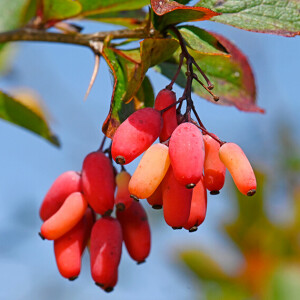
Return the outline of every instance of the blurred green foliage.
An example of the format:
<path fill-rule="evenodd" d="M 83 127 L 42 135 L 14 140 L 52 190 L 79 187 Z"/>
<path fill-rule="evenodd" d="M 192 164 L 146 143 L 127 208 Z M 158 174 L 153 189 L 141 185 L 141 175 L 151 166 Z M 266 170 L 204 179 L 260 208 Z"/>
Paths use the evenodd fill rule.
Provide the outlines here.
<path fill-rule="evenodd" d="M 271 300 L 295 300 L 300 299 L 300 180 L 299 165 L 293 161 L 299 161 L 299 150 L 288 134 L 281 134 L 283 147 L 279 152 L 278 168 L 282 171 L 281 177 L 287 186 L 290 193 L 285 195 L 286 204 L 290 204 L 292 208 L 292 217 L 284 223 L 275 223 L 271 221 L 266 210 L 266 190 L 270 180 L 276 180 L 273 174 L 262 173 L 256 170 L 258 189 L 256 195 L 252 197 L 244 196 L 236 190 L 235 203 L 237 207 L 237 217 L 226 224 L 222 224 L 222 230 L 236 246 L 244 260 L 232 274 L 225 272 L 218 262 L 205 252 L 201 250 L 186 250 L 180 253 L 180 259 L 196 276 L 203 290 L 204 299 L 211 300 L 244 300 L 248 299 Z"/>

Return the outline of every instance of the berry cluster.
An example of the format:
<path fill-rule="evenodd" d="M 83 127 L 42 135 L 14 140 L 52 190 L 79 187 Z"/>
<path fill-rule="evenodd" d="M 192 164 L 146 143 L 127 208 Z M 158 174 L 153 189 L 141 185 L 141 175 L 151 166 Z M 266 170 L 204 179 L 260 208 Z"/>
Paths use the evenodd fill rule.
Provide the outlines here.
<path fill-rule="evenodd" d="M 222 142 L 217 136 L 208 132 L 204 127 L 180 114 L 176 108 L 176 94 L 166 87 L 157 95 L 154 108 L 146 108 L 136 111 L 121 124 L 116 131 L 110 148 L 102 152 L 104 141 L 99 150 L 88 154 L 84 159 L 81 173 L 70 171 L 64 173 L 57 178 L 44 198 L 40 210 L 40 217 L 44 221 L 40 231 L 40 236 L 45 239 L 54 240 L 54 251 L 58 269 L 63 277 L 73 280 L 78 277 L 81 267 L 81 257 L 85 248 L 89 247 L 92 278 L 98 286 L 108 292 L 116 285 L 118 277 L 118 268 L 121 257 L 123 240 L 131 258 L 139 264 L 145 261 L 150 252 L 151 236 L 146 213 L 138 199 L 147 199 L 148 203 L 155 209 L 163 208 L 165 222 L 174 229 L 184 228 L 192 232 L 205 220 L 207 205 L 207 189 L 212 194 L 218 194 L 224 184 L 226 167 L 231 174 L 238 189 L 245 195 L 254 195 L 256 188 L 255 176 L 250 164 L 240 147 L 233 143 Z M 140 162 L 132 177 L 126 171 L 123 165 L 130 163 L 144 152 Z M 112 163 L 112 159 L 123 166 L 118 174 Z M 116 206 L 116 217 L 110 217 Z M 161 143 L 153 144 L 158 137 Z"/>
<path fill-rule="evenodd" d="M 112 158 L 119 164 L 124 165 L 129 163 L 145 151 L 137 168 L 129 182 L 128 187 L 131 197 L 137 200 L 146 198 L 153 208 L 163 208 L 165 222 L 174 229 L 185 228 L 193 232 L 205 220 L 207 201 L 207 189 L 212 194 L 218 194 L 224 185 L 226 169 L 230 172 L 237 187 L 243 194 L 250 196 L 256 192 L 256 179 L 252 168 L 242 149 L 234 143 L 225 143 L 198 123 L 179 114 L 175 107 L 181 100 L 176 101 L 176 96 L 174 92 L 167 88 L 159 92 L 156 98 L 154 108 L 144 108 L 135 112 L 119 126 L 114 136 L 111 149 Z M 152 144 L 159 137 L 160 143 Z"/>
<path fill-rule="evenodd" d="M 84 250 L 87 246 L 90 254 L 91 274 L 96 284 L 107 292 L 112 291 L 118 280 L 118 267 L 120 262 L 122 250 L 122 243 L 124 242 L 130 256 L 139 264 L 145 261 L 150 252 L 151 240 L 150 229 L 145 211 L 140 203 L 134 202 L 129 193 L 128 186 L 130 175 L 124 170 L 115 176 L 115 172 L 110 159 L 100 150 L 88 154 L 84 160 L 81 174 L 70 170 L 64 173 L 56 179 L 43 200 L 40 210 L 40 217 L 44 222 L 39 233 L 43 239 L 54 240 L 54 251 L 58 269 L 63 277 L 73 280 L 78 277 L 81 267 L 81 258 Z M 110 216 L 113 211 L 115 205 L 117 210 L 115 218 Z M 117 186 L 116 197 L 115 190 Z"/>

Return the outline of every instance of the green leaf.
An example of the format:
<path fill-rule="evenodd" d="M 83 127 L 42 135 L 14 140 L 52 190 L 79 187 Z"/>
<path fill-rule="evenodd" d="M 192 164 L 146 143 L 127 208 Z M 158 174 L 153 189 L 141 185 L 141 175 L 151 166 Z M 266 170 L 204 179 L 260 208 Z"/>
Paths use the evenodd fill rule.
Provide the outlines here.
<path fill-rule="evenodd" d="M 158 29 L 162 29 L 170 25 L 178 24 L 183 22 L 192 21 L 199 21 L 208 20 L 214 16 L 219 14 L 207 8 L 186 6 L 179 3 L 175 1 L 163 0 L 151 0 L 151 4 L 152 8 L 155 13 L 154 20 L 154 26 Z"/>
<path fill-rule="evenodd" d="M 36 7 L 36 1 L 32 0 L 13 0 L 15 1 L 0 0 L 0 31 L 6 31 L 15 29 L 25 24 L 34 16 Z"/>
<path fill-rule="evenodd" d="M 89 15 L 93 14 L 110 12 L 119 11 L 123 11 L 139 9 L 147 5 L 149 5 L 149 0 L 79 0 L 82 5 L 82 11 L 81 15 Z"/>
<path fill-rule="evenodd" d="M 79 0 L 43 0 L 42 9 L 42 18 L 44 23 L 54 20 L 58 21 L 61 20 L 73 17 L 79 14 L 82 10 L 82 6 Z"/>
<path fill-rule="evenodd" d="M 44 138 L 56 146 L 59 146 L 59 142 L 56 136 L 52 134 L 49 128 L 45 118 L 41 111 L 36 106 L 34 102 L 32 102 L 27 98 L 25 102 L 20 98 L 14 98 L 0 91 L 0 118 L 29 130 L 40 136 Z"/>
<path fill-rule="evenodd" d="M 119 50 L 114 48 L 106 47 L 105 46 L 102 54 L 108 64 L 112 70 L 115 82 L 111 102 L 110 112 L 105 121 L 102 128 L 103 132 L 109 137 L 113 136 L 115 130 L 124 119 L 125 118 L 120 118 L 120 114 L 127 117 L 133 112 L 132 109 L 135 109 L 134 103 L 129 104 L 133 106 L 126 106 L 137 94 L 144 79 L 146 73 L 149 68 L 163 61 L 168 59 L 179 46 L 178 42 L 173 39 L 157 39 L 149 38 L 142 41 L 139 49 L 125 50 Z M 150 100 L 146 103 L 153 103 Z M 145 89 L 147 83 L 145 82 Z"/>
<path fill-rule="evenodd" d="M 180 253 L 180 258 L 190 270 L 194 272 L 197 277 L 202 280 L 209 281 L 223 282 L 230 281 L 230 278 L 212 258 L 203 252 L 198 250 L 187 250 Z"/>
<path fill-rule="evenodd" d="M 178 28 L 188 47 L 200 53 L 215 55 L 224 55 L 229 57 L 228 51 L 226 49 L 215 36 L 208 32 L 203 29 L 193 26 L 188 25 L 184 25 L 179 27 Z"/>
<path fill-rule="evenodd" d="M 155 100 L 153 88 L 151 83 L 148 77 L 146 75 L 138 91 L 134 97 L 134 100 L 135 110 L 147 107 L 153 107 L 154 105 L 154 98 Z"/>
<path fill-rule="evenodd" d="M 252 1 L 246 0 L 202 0 L 196 4 L 196 6 L 209 8 L 214 10 L 219 13 L 223 14 L 214 17 L 210 20 L 233 26 L 242 29 L 256 32 L 269 33 L 287 36 L 294 36 L 300 34 L 300 1 L 296 0 L 264 0 L 266 1 L 256 0 Z"/>
<path fill-rule="evenodd" d="M 141 9 L 138 10 L 126 11 L 108 12 L 110 13 L 95 14 L 88 16 L 87 17 L 92 20 L 107 23 L 124 26 L 124 27 L 131 28 L 141 27 L 145 22 L 146 13 Z"/>
<path fill-rule="evenodd" d="M 213 56 L 207 54 L 203 54 L 189 48 L 188 51 L 194 58 L 203 71 L 204 71 L 215 87 L 213 91 L 221 99 L 216 103 L 211 96 L 203 89 L 201 85 L 196 82 L 193 85 L 193 92 L 202 97 L 218 105 L 233 105 L 243 111 L 264 113 L 264 110 L 256 106 L 256 90 L 254 78 L 251 68 L 246 57 L 239 49 L 226 39 L 223 37 L 214 33 L 213 34 L 228 51 L 231 57 L 229 57 L 218 55 Z M 156 69 L 164 75 L 170 78 L 174 77 L 179 61 L 180 50 L 174 53 L 174 54 L 172 59 L 157 68 Z M 184 76 L 181 75 L 176 82 L 183 87 L 185 86 Z M 204 82 L 201 74 L 196 70 L 195 72 L 201 81 Z M 184 65 L 181 71 L 186 72 L 186 66 Z M 171 70 L 170 65 L 172 65 L 172 73 Z"/>
<path fill-rule="evenodd" d="M 91 17 L 89 16 L 97 15 L 96 18 L 100 18 L 100 14 L 135 10 L 139 9 L 149 4 L 149 0 L 83 0 L 43 0 L 43 5 L 41 5 L 40 9 L 42 13 L 42 17 L 43 23 L 53 24 L 62 20 L 70 18 Z"/>
<path fill-rule="evenodd" d="M 262 300 L 272 299 L 273 300 L 298 300 L 300 293 L 300 275 L 299 266 L 294 265 L 294 266 L 286 264 L 281 266 L 276 269 L 271 278 L 269 285 L 265 289 L 265 295 Z"/>

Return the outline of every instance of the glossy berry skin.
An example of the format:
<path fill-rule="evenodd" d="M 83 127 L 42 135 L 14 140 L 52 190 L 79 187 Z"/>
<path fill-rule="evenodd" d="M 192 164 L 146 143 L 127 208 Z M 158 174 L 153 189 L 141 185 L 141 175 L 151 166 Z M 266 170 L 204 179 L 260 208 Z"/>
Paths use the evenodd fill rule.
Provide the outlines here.
<path fill-rule="evenodd" d="M 86 156 L 83 163 L 81 180 L 83 192 L 89 204 L 93 209 L 97 213 L 103 215 L 109 213 L 113 210 L 114 204 L 114 194 L 115 186 L 114 171 L 110 159 L 102 152 L 98 151 L 90 153 Z"/>
<path fill-rule="evenodd" d="M 207 207 L 207 191 L 204 182 L 204 177 L 201 178 L 201 179 L 193 189 L 193 190 L 190 213 L 189 218 L 187 222 L 183 227 L 191 232 L 196 231 L 198 226 L 202 224 L 205 219 L 206 215 Z"/>
<path fill-rule="evenodd" d="M 153 142 L 158 138 L 162 128 L 162 118 L 160 112 L 152 108 L 144 108 L 136 111 L 132 114 L 119 126 L 114 135 L 112 145 L 111 151 L 113 159 L 119 164 L 128 164 L 137 157 L 150 147 Z"/>
<path fill-rule="evenodd" d="M 90 251 L 91 273 L 93 280 L 103 289 L 107 291 L 111 291 L 117 282 L 118 276 L 118 267 L 120 262 L 122 250 L 122 230 L 119 221 L 111 217 L 102 217 L 101 219 L 97 220 L 92 229 L 90 241 Z"/>
<path fill-rule="evenodd" d="M 164 144 L 158 143 L 150 146 L 144 154 L 129 183 L 129 190 L 130 194 L 140 199 L 144 199 L 150 196 L 156 189 L 163 179 L 168 169 L 170 164 L 169 153 L 168 147 Z"/>
<path fill-rule="evenodd" d="M 192 196 L 192 189 L 188 189 L 177 181 L 174 175 L 172 168 L 170 167 L 163 181 L 162 187 L 163 203 L 163 208 L 164 218 L 167 224 L 175 229 L 178 229 L 184 226 L 188 220 L 190 213 L 191 204 Z"/>
<path fill-rule="evenodd" d="M 251 196 L 255 194 L 256 190 L 256 180 L 255 175 L 249 161 L 246 156 L 242 150 L 237 144 L 233 143 L 225 143 L 220 147 L 219 154 L 220 159 L 224 164 L 230 173 L 238 190 L 245 195 Z"/>
<path fill-rule="evenodd" d="M 81 192 L 76 192 L 69 195 L 57 212 L 50 217 L 50 218 L 45 221 L 41 227 L 41 236 L 49 240 L 54 240 L 59 238 L 74 227 L 81 219 L 85 213 L 87 206 L 87 202 Z"/>
<path fill-rule="evenodd" d="M 161 183 L 151 195 L 147 198 L 147 202 L 151 205 L 153 209 L 161 209 L 163 205 L 162 192 L 162 188 L 163 180 Z"/>
<path fill-rule="evenodd" d="M 139 202 L 133 201 L 132 205 L 127 209 L 123 211 L 117 211 L 117 217 L 120 222 L 122 229 L 123 237 L 126 247 L 131 258 L 139 263 L 143 263 L 148 256 L 150 252 L 151 242 L 151 238 L 150 227 L 148 221 L 147 215 L 143 207 Z"/>
<path fill-rule="evenodd" d="M 220 161 L 219 154 L 220 144 L 209 135 L 204 135 L 203 137 L 205 148 L 204 174 L 204 182 L 207 189 L 213 194 L 218 194 L 224 185 L 226 172 L 226 168 L 224 164 Z"/>
<path fill-rule="evenodd" d="M 181 123 L 174 131 L 170 139 L 169 146 L 169 152 L 171 164 L 173 169 L 174 175 L 178 182 L 190 188 L 195 186 L 202 176 L 203 171 L 204 159 L 204 144 L 202 134 L 198 128 L 194 124 L 190 123 Z"/>
<path fill-rule="evenodd" d="M 94 221 L 94 216 L 92 210 L 89 208 L 87 208 L 86 212 L 82 219 L 69 231 L 61 237 L 55 240 L 54 241 L 54 249 L 55 257 L 58 269 L 61 275 L 66 278 L 73 280 L 77 278 L 80 272 L 81 268 L 81 257 L 84 250 L 87 244 L 91 231 Z"/>
<path fill-rule="evenodd" d="M 175 105 L 162 113 L 163 122 L 163 126 L 159 137 L 161 143 L 167 140 L 178 125 L 177 120 L 176 111 L 176 107 Z M 156 96 L 154 108 L 158 110 L 162 110 L 176 102 L 176 94 L 172 91 L 168 89 L 163 89 Z"/>
<path fill-rule="evenodd" d="M 47 193 L 41 205 L 39 213 L 40 213 L 40 217 L 44 222 L 55 213 L 61 206 L 67 197 L 74 192 L 81 192 L 81 185 L 80 183 L 81 177 L 79 173 L 74 171 L 67 171 L 60 175 L 54 182 Z"/>
<path fill-rule="evenodd" d="M 128 190 L 128 186 L 131 176 L 128 172 L 124 171 L 121 171 L 121 172 L 117 174 L 116 179 L 117 191 L 115 199 L 115 203 L 117 210 L 121 211 L 126 209 L 132 204 L 133 198 L 129 196 L 131 195 L 130 194 Z"/>

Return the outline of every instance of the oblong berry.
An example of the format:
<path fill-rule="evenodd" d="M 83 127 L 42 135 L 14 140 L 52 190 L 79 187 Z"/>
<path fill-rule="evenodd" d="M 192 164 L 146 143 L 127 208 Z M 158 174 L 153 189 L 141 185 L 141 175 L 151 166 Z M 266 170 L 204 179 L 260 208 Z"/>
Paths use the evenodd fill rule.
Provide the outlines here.
<path fill-rule="evenodd" d="M 71 229 L 78 223 L 85 213 L 87 206 L 87 202 L 83 194 L 79 192 L 75 192 L 68 196 L 58 211 L 45 221 L 41 227 L 41 236 L 49 240 L 54 240 L 62 236 Z"/>
<path fill-rule="evenodd" d="M 62 276 L 71 280 L 77 278 L 80 273 L 81 267 L 81 257 L 84 250 L 87 244 L 91 231 L 94 220 L 92 210 L 88 207 L 85 214 L 81 220 L 69 231 L 59 238 L 54 241 L 54 250 L 56 262 L 59 271 Z"/>
<path fill-rule="evenodd" d="M 207 207 L 207 191 L 204 182 L 204 178 L 202 177 L 201 179 L 194 188 L 193 191 L 191 205 L 190 213 L 189 218 L 187 222 L 183 227 L 188 230 L 192 232 L 192 231 L 196 231 L 198 226 L 202 224 L 205 219 L 206 215 Z"/>
<path fill-rule="evenodd" d="M 133 198 L 129 196 L 131 195 L 130 194 L 128 190 L 128 186 L 131 176 L 128 172 L 124 171 L 121 171 L 121 172 L 117 174 L 116 179 L 117 191 L 115 199 L 115 203 L 117 210 L 121 211 L 126 209 L 132 204 Z"/>
<path fill-rule="evenodd" d="M 204 182 L 207 189 L 213 194 L 218 194 L 224 185 L 226 172 L 226 168 L 224 164 L 220 161 L 219 154 L 220 144 L 210 136 L 206 134 L 203 137 L 205 148 L 204 172 Z"/>
<path fill-rule="evenodd" d="M 147 198 L 147 202 L 151 205 L 153 209 L 161 209 L 163 206 L 162 189 L 163 180 L 160 184 L 152 194 Z"/>
<path fill-rule="evenodd" d="M 82 188 L 84 194 L 89 204 L 97 214 L 98 213 L 102 215 L 112 212 L 114 205 L 114 197 L 115 185 L 114 172 L 112 164 L 109 158 L 105 156 L 104 152 L 97 151 L 89 154 L 85 157 L 82 168 L 82 174 L 81 178 Z"/>
<path fill-rule="evenodd" d="M 201 178 L 202 177 L 204 161 L 204 144 L 202 134 L 198 128 L 194 124 L 190 123 L 182 123 L 173 132 L 169 142 L 169 152 L 171 164 L 173 169 L 174 175 L 178 182 L 189 187 L 194 187 Z"/>
<path fill-rule="evenodd" d="M 179 228 L 184 226 L 188 220 L 190 212 L 192 195 L 192 190 L 187 188 L 176 180 L 173 172 L 172 167 L 170 167 L 163 181 L 162 187 L 163 203 L 163 211 L 165 220 L 168 225 L 174 228 Z"/>
<path fill-rule="evenodd" d="M 103 217 L 94 224 L 92 229 L 90 241 L 90 251 L 91 273 L 93 279 L 96 283 L 100 287 L 108 292 L 112 290 L 115 285 L 116 285 L 118 277 L 118 267 L 120 262 L 122 250 L 122 230 L 119 221 L 111 217 Z"/>
<path fill-rule="evenodd" d="M 151 146 L 147 149 L 140 161 L 135 171 L 130 180 L 128 187 L 130 194 L 140 199 L 144 199 L 150 196 L 156 189 L 159 185 L 163 179 L 168 169 L 170 164 L 169 153 L 168 147 L 163 144 L 159 143 Z"/>
<path fill-rule="evenodd" d="M 123 238 L 126 247 L 131 258 L 140 263 L 145 261 L 148 256 L 150 252 L 151 242 L 151 238 L 150 227 L 148 221 L 147 215 L 142 205 L 138 202 L 134 201 L 129 208 L 123 211 L 117 211 L 117 217 L 120 222 L 122 228 Z"/>
<path fill-rule="evenodd" d="M 251 196 L 255 194 L 257 185 L 256 184 L 256 180 L 254 172 L 249 161 L 241 148 L 237 144 L 233 143 L 225 143 L 220 147 L 219 154 L 220 159 L 224 164 L 230 173 L 238 190 L 245 195 Z"/>
<path fill-rule="evenodd" d="M 161 142 L 165 141 L 170 137 L 172 133 L 178 125 L 177 120 L 176 110 L 176 106 L 174 105 L 167 110 L 162 113 L 163 122 L 163 126 L 159 137 L 160 141 Z M 172 91 L 168 89 L 162 89 L 157 95 L 155 101 L 154 108 L 158 110 L 162 110 L 166 108 L 171 105 L 176 103 L 176 94 Z"/>
<path fill-rule="evenodd" d="M 61 206 L 67 197 L 74 192 L 81 192 L 81 185 L 80 181 L 81 177 L 79 173 L 74 171 L 67 171 L 60 175 L 54 182 L 48 191 L 41 205 L 39 213 L 40 214 L 40 218 L 44 221 L 53 215 Z"/>
<path fill-rule="evenodd" d="M 145 151 L 158 138 L 161 131 L 163 121 L 160 112 L 152 108 L 147 107 L 136 111 L 131 115 L 119 126 L 114 135 L 111 150 L 112 156 L 115 161 L 119 164 L 127 164 L 129 163 Z"/>

